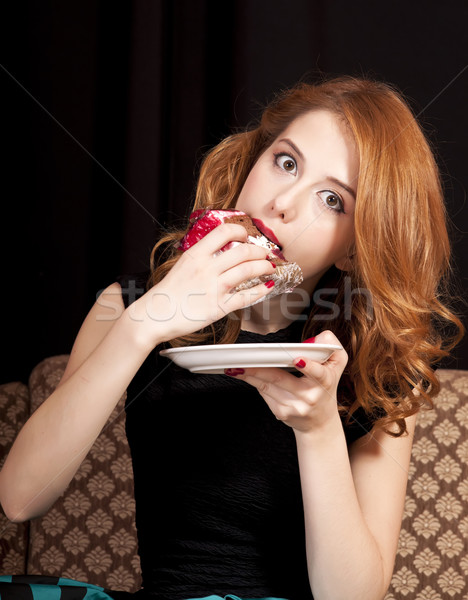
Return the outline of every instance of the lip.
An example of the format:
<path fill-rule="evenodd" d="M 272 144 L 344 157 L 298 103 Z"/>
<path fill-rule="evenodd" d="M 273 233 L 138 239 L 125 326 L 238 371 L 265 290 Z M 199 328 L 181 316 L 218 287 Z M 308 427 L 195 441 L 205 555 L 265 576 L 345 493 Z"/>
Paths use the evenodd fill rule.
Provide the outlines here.
<path fill-rule="evenodd" d="M 281 248 L 281 245 L 279 241 L 272 230 L 268 227 L 259 219 L 251 217 L 253 222 L 255 225 L 261 232 L 263 234 L 271 241 Z"/>

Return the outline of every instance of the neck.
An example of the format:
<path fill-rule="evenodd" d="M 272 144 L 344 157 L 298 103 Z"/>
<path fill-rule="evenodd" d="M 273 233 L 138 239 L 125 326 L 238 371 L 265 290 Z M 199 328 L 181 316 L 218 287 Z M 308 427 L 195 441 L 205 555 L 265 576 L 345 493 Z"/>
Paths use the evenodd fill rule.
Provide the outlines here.
<path fill-rule="evenodd" d="M 302 288 L 297 288 L 292 292 L 275 296 L 242 310 L 241 329 L 255 333 L 265 334 L 275 332 L 286 327 L 292 322 L 306 309 L 310 301 L 310 296 L 308 292 Z"/>

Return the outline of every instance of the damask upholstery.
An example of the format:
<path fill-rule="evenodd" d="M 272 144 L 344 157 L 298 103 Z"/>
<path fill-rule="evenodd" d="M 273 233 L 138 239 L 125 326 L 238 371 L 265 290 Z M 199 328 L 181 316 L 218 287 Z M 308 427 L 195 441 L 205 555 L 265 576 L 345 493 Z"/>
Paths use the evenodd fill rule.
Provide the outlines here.
<path fill-rule="evenodd" d="M 404 516 L 399 541 L 398 555 L 390 588 L 385 600 L 399 600 L 403 598 L 418 600 L 468 600 L 468 371 L 438 370 L 441 390 L 435 401 L 435 410 L 423 410 L 418 416 L 417 427 L 413 446 Z"/>
<path fill-rule="evenodd" d="M 119 402 L 66 491 L 43 517 L 32 520 L 28 523 L 10 523 L 2 513 L 0 523 L 0 574 L 37 574 L 68 577 L 116 590 L 135 591 L 140 588 L 141 576 L 134 519 L 133 480 L 130 453 L 125 434 L 124 396 Z M 38 365 L 30 376 L 29 387 L 16 383 L 0 386 L 0 453 L 5 454 L 28 414 L 27 403 L 33 412 L 58 384 L 69 356 L 59 356 L 47 359 Z"/>
<path fill-rule="evenodd" d="M 141 577 L 134 521 L 133 485 L 130 456 L 124 430 L 124 398 L 122 398 L 67 490 L 44 517 L 25 523 L 10 523 L 2 514 L 0 520 L 0 574 L 31 574 L 62 575 L 114 589 L 133 591 L 139 588 Z M 422 412 L 418 419 L 412 455 L 405 510 L 393 578 L 385 600 L 468 600 L 468 371 L 439 370 L 442 389 L 435 401 L 435 409 Z M 0 465 L 18 431 L 29 415 L 55 389 L 66 363 L 67 355 L 47 359 L 38 365 L 31 375 L 28 387 L 20 383 L 11 383 L 0 386 Z"/>
<path fill-rule="evenodd" d="M 29 391 L 27 385 L 17 382 L 0 385 L 0 467 L 2 466 L 8 451 L 16 435 L 27 419 L 30 413 Z M 29 523 L 10 523 L 3 514 L 0 510 L 0 574 L 20 574 L 26 572 L 26 562 L 29 539 Z"/>

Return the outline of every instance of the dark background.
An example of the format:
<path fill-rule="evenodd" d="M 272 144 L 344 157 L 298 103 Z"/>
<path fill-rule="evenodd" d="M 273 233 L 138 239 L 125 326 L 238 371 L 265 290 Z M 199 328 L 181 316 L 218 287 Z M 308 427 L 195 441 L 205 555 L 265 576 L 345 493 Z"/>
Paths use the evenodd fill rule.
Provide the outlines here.
<path fill-rule="evenodd" d="M 2 233 L 2 347 L 0 381 L 26 380 L 31 368 L 44 357 L 69 352 L 74 338 L 98 291 L 112 282 L 119 273 L 144 270 L 159 230 L 186 217 L 199 162 L 203 153 L 233 129 L 247 125 L 276 90 L 305 77 L 312 80 L 320 74 L 368 74 L 396 84 L 409 99 L 435 147 L 445 186 L 454 250 L 454 280 L 463 298 L 468 290 L 467 242 L 468 212 L 466 196 L 468 185 L 468 35 L 468 4 L 463 0 L 440 2 L 312 0 L 178 0 L 144 0 L 105 2 L 44 0 L 3 4 L 0 13 Z M 446 366 L 468 369 L 468 354 L 466 341 Z"/>

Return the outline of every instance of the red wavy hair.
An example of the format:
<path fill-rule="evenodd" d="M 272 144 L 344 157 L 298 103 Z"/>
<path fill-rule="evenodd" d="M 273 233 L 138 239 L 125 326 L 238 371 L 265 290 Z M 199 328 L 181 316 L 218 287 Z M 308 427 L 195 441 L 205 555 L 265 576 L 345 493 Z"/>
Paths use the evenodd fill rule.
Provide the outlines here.
<path fill-rule="evenodd" d="M 194 208 L 233 208 L 249 172 L 259 157 L 294 119 L 312 110 L 329 110 L 340 118 L 354 138 L 360 158 L 360 168 L 355 211 L 355 251 L 348 274 L 352 288 L 366 290 L 365 294 L 356 294 L 349 309 L 350 318 L 344 318 L 343 279 L 333 282 L 341 289 L 334 302 L 342 305 L 338 317 L 326 323 L 326 328 L 333 329 L 348 351 L 350 359 L 343 381 L 355 391 L 349 396 L 339 400 L 349 417 L 360 405 L 370 414 L 378 415 L 376 426 L 389 431 L 393 423 L 392 435 L 400 435 L 406 431 L 404 418 L 418 411 L 423 404 L 429 404 L 440 387 L 432 366 L 448 353 L 462 335 L 463 326 L 444 300 L 444 287 L 450 264 L 450 248 L 443 197 L 438 169 L 428 141 L 403 97 L 388 84 L 360 78 L 345 77 L 322 82 L 317 85 L 302 83 L 279 94 L 265 110 L 258 125 L 251 129 L 228 137 L 207 154 L 201 166 Z M 232 343 L 237 337 L 240 327 L 240 319 L 226 317 L 206 330 L 171 341 L 172 346 L 205 342 Z M 160 281 L 179 257 L 174 244 L 185 232 L 175 231 L 161 238 L 153 250 L 150 286 Z M 323 328 L 315 306 L 304 327 L 303 340 Z M 369 314 L 369 297 L 372 301 L 372 310 Z"/>

